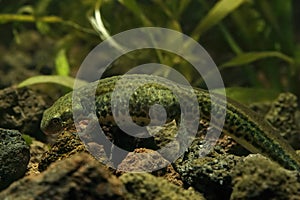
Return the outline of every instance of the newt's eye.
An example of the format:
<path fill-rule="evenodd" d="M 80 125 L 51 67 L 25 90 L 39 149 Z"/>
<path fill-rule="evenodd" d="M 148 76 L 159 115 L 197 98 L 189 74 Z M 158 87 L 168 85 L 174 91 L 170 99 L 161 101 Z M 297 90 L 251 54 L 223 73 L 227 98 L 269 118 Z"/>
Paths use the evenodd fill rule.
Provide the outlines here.
<path fill-rule="evenodd" d="M 61 118 L 57 117 L 53 118 L 52 118 L 47 125 L 42 128 L 43 132 L 46 134 L 55 134 L 60 132 L 61 130 L 62 132 L 62 122 Z"/>
<path fill-rule="evenodd" d="M 51 119 L 51 122 L 50 123 L 52 127 L 60 127 L 61 125 L 61 119 L 59 118 L 55 118 Z"/>

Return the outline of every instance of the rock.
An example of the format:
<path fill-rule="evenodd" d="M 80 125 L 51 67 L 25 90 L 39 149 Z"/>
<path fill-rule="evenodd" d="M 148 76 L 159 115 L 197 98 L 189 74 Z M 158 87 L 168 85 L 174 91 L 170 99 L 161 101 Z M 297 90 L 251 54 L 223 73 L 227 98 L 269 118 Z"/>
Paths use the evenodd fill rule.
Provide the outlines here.
<path fill-rule="evenodd" d="M 155 171 L 166 168 L 168 166 L 169 162 L 162 157 L 159 153 L 153 150 L 142 148 L 138 149 L 135 149 L 134 152 L 130 152 L 125 158 L 118 166 L 118 170 L 120 171 L 129 172 L 150 172 Z"/>
<path fill-rule="evenodd" d="M 300 126 L 299 122 L 300 116 L 300 112 L 298 108 L 297 96 L 291 93 L 286 92 L 284 93 L 280 93 L 277 98 L 270 102 L 266 102 L 254 103 L 250 105 L 250 108 L 259 113 L 273 126 L 278 129 L 282 137 L 284 137 L 291 146 L 295 149 L 300 149 Z"/>
<path fill-rule="evenodd" d="M 153 176 L 153 175 L 146 173 L 126 173 L 119 177 L 124 184 L 128 192 L 127 195 L 127 199 L 142 200 L 197 200 L 201 200 L 206 199 L 202 195 L 191 188 L 187 189 L 182 188 L 173 184 L 162 178 Z"/>
<path fill-rule="evenodd" d="M 38 200 L 47 199 L 55 199 L 60 200 L 67 199 L 82 200 L 80 199 L 97 200 L 124 200 L 125 189 L 123 184 L 113 175 L 110 172 L 106 167 L 96 160 L 90 155 L 86 153 L 80 153 L 65 159 L 54 163 L 45 171 L 38 175 L 26 177 L 14 183 L 7 189 L 0 193 L 0 199 L 15 200 L 13 199 L 23 200 L 34 199 Z"/>
<path fill-rule="evenodd" d="M 300 130 L 298 126 L 297 127 L 297 123 L 299 123 L 296 118 L 297 109 L 298 107 L 297 98 L 294 94 L 288 93 L 281 93 L 273 103 L 272 101 L 271 107 L 269 111 L 265 116 L 265 119 L 271 123 L 274 127 L 278 129 L 282 137 L 283 137 L 296 149 L 300 149 Z"/>
<path fill-rule="evenodd" d="M 78 136 L 72 133 L 65 131 L 63 133 L 59 134 L 57 139 L 53 145 L 51 146 L 50 150 L 44 153 L 39 164 L 38 169 L 39 171 L 43 171 L 46 170 L 49 165 L 54 162 L 58 160 L 63 160 L 61 159 L 67 158 L 79 152 L 83 152 L 86 151 L 84 144 L 81 141 Z"/>
<path fill-rule="evenodd" d="M 161 173 L 154 174 L 154 175 L 159 176 L 163 178 L 169 182 L 181 187 L 185 186 L 184 185 L 178 172 L 176 172 L 171 164 L 169 165 L 168 165 L 166 170 L 165 171 L 161 171 Z"/>
<path fill-rule="evenodd" d="M 1 162 L 0 171 L 0 190 L 1 190 L 7 187 L 14 181 L 20 178 L 25 174 L 30 157 L 29 146 L 27 145 L 20 132 L 16 130 L 12 130 L 4 129 L 0 128 L 0 164 Z"/>
<path fill-rule="evenodd" d="M 53 145 L 51 146 L 50 150 L 44 153 L 39 164 L 38 169 L 39 171 L 43 171 L 52 163 L 58 160 L 62 160 L 80 152 L 92 152 L 92 155 L 97 159 L 103 163 L 108 163 L 106 164 L 111 165 L 109 162 L 105 152 L 102 145 L 98 144 L 94 142 L 88 142 L 85 144 L 80 140 L 79 136 L 75 133 L 65 131 L 58 135 L 57 139 Z"/>
<path fill-rule="evenodd" d="M 48 145 L 41 142 L 33 139 L 31 144 L 30 145 L 30 160 L 28 165 L 28 169 L 25 176 L 41 174 L 40 173 L 38 169 L 38 166 L 41 161 L 42 156 L 49 148 L 49 146 Z"/>
<path fill-rule="evenodd" d="M 149 133 L 154 139 L 155 145 L 159 148 L 161 148 L 173 141 L 176 137 L 176 135 L 178 132 L 178 128 L 176 125 L 175 120 L 173 120 L 173 121 L 162 126 L 157 127 L 155 126 L 151 126 L 147 127 L 147 129 Z"/>
<path fill-rule="evenodd" d="M 27 88 L 18 88 L 10 87 L 0 91 L 0 127 L 8 129 L 18 129 L 21 133 L 29 135 L 37 139 L 41 140 L 45 140 L 45 136 L 40 130 L 40 122 L 42 118 L 42 114 L 46 107 L 46 104 L 42 96 L 31 90 Z"/>
<path fill-rule="evenodd" d="M 220 148 L 220 146 L 214 146 L 212 150 L 207 155 L 199 153 L 205 149 L 205 145 L 204 140 L 196 139 L 192 144 L 187 152 L 173 164 L 174 169 L 179 173 L 183 181 L 186 185 L 194 187 L 198 191 L 204 194 L 205 198 L 210 199 L 229 199 L 232 189 L 232 179 L 231 175 L 233 167 L 240 161 L 240 157 L 225 153 L 225 150 Z"/>
<path fill-rule="evenodd" d="M 234 169 L 232 174 L 233 180 L 233 191 L 230 199 L 232 200 L 243 199 L 248 200 L 257 199 L 272 200 L 287 199 L 300 200 L 300 189 L 299 172 L 291 171 L 285 169 L 281 167 L 277 164 L 262 156 L 258 154 L 252 154 L 244 158 L 243 162 L 238 163 Z"/>

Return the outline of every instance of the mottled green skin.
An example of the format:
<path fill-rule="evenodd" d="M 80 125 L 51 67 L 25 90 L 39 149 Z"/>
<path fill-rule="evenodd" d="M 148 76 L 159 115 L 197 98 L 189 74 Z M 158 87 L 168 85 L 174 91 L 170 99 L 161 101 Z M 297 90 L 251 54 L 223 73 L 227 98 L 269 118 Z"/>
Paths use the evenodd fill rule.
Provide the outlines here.
<path fill-rule="evenodd" d="M 189 92 L 194 92 L 197 98 L 201 119 L 210 120 L 211 107 L 215 114 L 213 117 L 216 118 L 226 109 L 225 126 L 220 128 L 217 124 L 218 120 L 212 120 L 212 125 L 220 129 L 222 128 L 223 132 L 233 137 L 236 141 L 247 149 L 254 153 L 260 153 L 277 162 L 286 168 L 300 171 L 300 158 L 290 146 L 270 124 L 251 110 L 244 106 L 234 101 L 227 98 L 227 107 L 223 107 L 225 99 L 218 95 L 214 94 L 210 95 L 207 91 L 199 89 L 194 89 L 191 91 L 188 87 L 169 81 L 163 81 L 168 86 L 166 87 L 156 83 L 162 79 L 155 76 L 133 74 L 135 75 L 127 75 L 124 82 L 121 87 L 124 94 L 131 94 L 129 107 L 131 116 L 134 122 L 140 125 L 147 125 L 150 121 L 148 113 L 150 106 L 154 104 L 160 104 L 166 109 L 167 115 L 167 122 L 174 120 L 179 121 L 181 113 L 180 106 L 178 99 L 174 94 L 176 92 L 184 96 L 185 102 L 180 102 L 184 105 L 189 105 L 191 100 Z M 42 130 L 47 133 L 55 133 L 59 132 L 63 129 L 67 129 L 73 126 L 72 116 L 72 92 L 60 98 L 52 107 L 45 111 L 41 125 Z M 115 125 L 112 115 L 110 104 L 111 100 L 111 95 L 114 90 L 116 82 L 121 76 L 114 77 L 100 80 L 95 95 L 97 115 L 101 124 L 110 124 Z M 96 82 L 75 91 L 80 93 L 80 102 L 85 102 L 85 98 L 92 94 L 93 90 L 91 88 L 96 87 Z M 77 102 L 73 110 L 75 112 L 85 111 L 86 105 Z M 143 81 L 147 80 L 152 82 L 141 87 L 134 91 L 133 88 L 138 81 Z M 123 98 L 121 93 L 118 99 L 122 105 Z M 211 106 L 211 97 L 214 97 L 214 105 Z M 191 107 L 190 112 L 195 111 Z"/>

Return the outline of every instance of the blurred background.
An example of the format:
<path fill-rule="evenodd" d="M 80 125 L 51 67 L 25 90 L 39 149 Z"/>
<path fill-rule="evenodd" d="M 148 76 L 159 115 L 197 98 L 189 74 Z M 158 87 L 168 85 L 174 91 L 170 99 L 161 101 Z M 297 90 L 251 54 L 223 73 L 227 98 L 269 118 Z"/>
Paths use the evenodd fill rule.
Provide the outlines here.
<path fill-rule="evenodd" d="M 0 89 L 19 83 L 27 78 L 42 75 L 57 75 L 74 77 L 83 60 L 91 50 L 108 37 L 126 30 L 134 28 L 151 26 L 168 28 L 184 33 L 199 42 L 209 53 L 221 72 L 227 91 L 231 97 L 246 103 L 273 99 L 279 92 L 288 91 L 300 96 L 300 22 L 300 1 L 284 0 L 177 0 L 170 1 L 158 0 L 120 0 L 116 1 L 108 0 L 66 0 L 62 1 L 54 0 L 0 0 Z M 182 73 L 193 86 L 206 88 L 200 77 L 194 75 L 194 70 L 186 61 L 171 53 L 149 49 L 144 51 L 132 52 L 117 59 L 105 73 L 106 76 L 126 73 L 129 69 L 140 64 L 152 62 L 161 63 L 172 67 Z"/>

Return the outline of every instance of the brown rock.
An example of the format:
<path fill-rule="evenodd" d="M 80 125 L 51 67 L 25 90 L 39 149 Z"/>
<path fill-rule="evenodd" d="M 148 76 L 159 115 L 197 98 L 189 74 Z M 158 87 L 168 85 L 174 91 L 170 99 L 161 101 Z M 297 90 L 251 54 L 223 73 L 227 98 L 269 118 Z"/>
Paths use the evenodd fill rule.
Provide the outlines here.
<path fill-rule="evenodd" d="M 47 170 L 36 176 L 32 176 L 26 177 L 14 183 L 0 194 L 0 199 L 6 199 L 8 200 L 12 199 L 25 200 L 32 199 L 39 200 L 49 199 L 53 200 L 68 199 L 86 199 L 90 200 L 94 199 L 101 200 L 107 200 L 111 199 L 115 200 L 124 199 L 125 189 L 123 185 L 115 176 L 110 173 L 106 167 L 96 160 L 90 155 L 86 153 L 79 153 L 69 158 L 53 163 Z"/>
<path fill-rule="evenodd" d="M 127 199 L 142 200 L 154 200 L 152 199 L 159 200 L 204 200 L 205 198 L 200 193 L 196 191 L 192 188 L 185 189 L 176 185 L 175 185 L 160 177 L 156 177 L 148 173 L 126 173 L 119 177 L 124 184 L 128 192 L 127 195 Z"/>
<path fill-rule="evenodd" d="M 38 165 L 38 169 L 39 171 L 43 171 L 52 163 L 58 160 L 62 160 L 80 152 L 90 152 L 96 159 L 104 164 L 111 165 L 109 162 L 105 152 L 104 149 L 103 145 L 94 142 L 90 142 L 85 144 L 82 142 L 77 134 L 67 131 L 65 131 L 58 135 L 57 139 L 50 149 L 43 154 L 41 160 Z"/>
<path fill-rule="evenodd" d="M 40 163 L 43 153 L 49 149 L 49 147 L 48 145 L 36 140 L 32 140 L 32 142 L 30 145 L 30 160 L 28 165 L 28 169 L 25 176 L 41 174 L 40 173 L 38 169 L 38 164 Z"/>
<path fill-rule="evenodd" d="M 0 127 L 8 129 L 15 129 L 19 130 L 23 134 L 27 134 L 36 138 L 40 140 L 45 140 L 45 136 L 40 130 L 40 123 L 42 116 L 42 114 L 46 107 L 46 103 L 41 95 L 30 89 L 26 88 L 20 88 L 10 87 L 0 91 Z"/>
<path fill-rule="evenodd" d="M 50 150 L 44 153 L 39 164 L 38 169 L 39 171 L 43 171 L 52 163 L 53 163 L 58 160 L 62 160 L 80 152 L 82 152 L 86 151 L 86 149 L 84 145 L 77 135 L 70 132 L 65 131 L 60 134 L 59 134 L 57 139 L 53 145 L 51 146 Z"/>
<path fill-rule="evenodd" d="M 135 149 L 134 152 L 130 152 L 125 158 L 118 166 L 118 172 L 122 171 L 129 172 L 150 172 L 159 170 L 167 167 L 169 163 L 169 162 L 162 157 L 158 152 L 150 149 L 140 148 L 139 149 Z"/>

